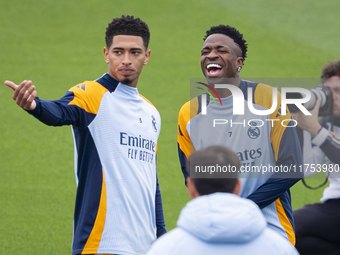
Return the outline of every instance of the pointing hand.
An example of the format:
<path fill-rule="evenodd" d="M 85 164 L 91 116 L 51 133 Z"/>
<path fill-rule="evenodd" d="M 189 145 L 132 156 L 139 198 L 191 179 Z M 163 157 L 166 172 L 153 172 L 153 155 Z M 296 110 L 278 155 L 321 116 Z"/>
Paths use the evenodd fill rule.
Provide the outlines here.
<path fill-rule="evenodd" d="M 34 99 L 35 99 L 37 92 L 35 91 L 35 87 L 29 79 L 29 81 L 25 80 L 20 83 L 20 85 L 16 85 L 14 82 L 6 80 L 4 83 L 9 87 L 12 88 L 14 92 L 12 97 L 20 107 L 26 110 L 30 111 L 35 109 L 36 107 L 36 103 Z"/>

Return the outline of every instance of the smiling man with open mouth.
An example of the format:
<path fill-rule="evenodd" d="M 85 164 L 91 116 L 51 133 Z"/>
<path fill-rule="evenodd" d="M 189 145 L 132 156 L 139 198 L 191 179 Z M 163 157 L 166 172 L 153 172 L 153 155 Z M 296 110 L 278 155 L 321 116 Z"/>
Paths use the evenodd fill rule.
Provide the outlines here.
<path fill-rule="evenodd" d="M 207 79 L 208 83 L 213 84 L 220 83 L 225 78 L 232 78 L 228 82 L 238 86 L 240 81 L 240 77 L 239 73 L 243 65 L 244 60 L 246 57 L 247 46 L 244 40 L 243 45 L 241 42 L 237 43 L 230 37 L 224 34 L 216 33 L 217 34 L 212 34 L 206 37 L 204 43 L 203 47 L 201 51 L 201 68 L 204 75 Z M 226 90 L 222 90 L 220 96 L 226 97 L 230 95 L 229 93 L 225 94 Z M 242 44 L 243 50 L 241 47 Z"/>
<path fill-rule="evenodd" d="M 204 85 L 209 88 L 210 92 L 200 95 L 183 105 L 179 113 L 178 124 L 178 145 L 179 157 L 184 177 L 188 177 L 186 166 L 189 156 L 195 151 L 214 145 L 221 145 L 232 149 L 238 156 L 242 165 L 241 169 L 251 169 L 262 166 L 279 169 L 287 168 L 302 164 L 302 155 L 295 127 L 281 125 L 282 121 L 287 118 L 290 123 L 291 117 L 289 112 L 285 115 L 281 114 L 281 101 L 280 96 L 278 92 L 278 107 L 270 114 L 257 115 L 248 109 L 242 114 L 233 114 L 234 105 L 233 101 L 237 96 L 232 94 L 230 90 L 225 88 L 217 88 L 215 84 L 231 84 L 238 88 L 243 94 L 239 99 L 242 104 L 247 105 L 250 100 L 255 108 L 260 110 L 272 108 L 273 88 L 265 84 L 252 82 L 240 79 L 240 71 L 244 64 L 247 51 L 247 45 L 241 33 L 233 27 L 222 25 L 212 27 L 206 32 L 200 58 L 201 68 L 207 82 L 195 82 L 195 88 L 199 84 Z M 251 200 L 256 203 L 263 213 L 267 221 L 268 226 L 279 233 L 294 245 L 295 241 L 294 225 L 289 188 L 301 178 L 301 174 L 283 173 L 248 173 L 241 173 L 242 186 L 240 196 Z M 228 178 L 225 173 L 220 172 L 219 174 L 211 178 Z M 223 125 L 213 126 L 216 120 L 224 120 Z M 216 101 L 212 96 L 216 97 L 220 100 L 220 104 L 213 103 Z M 248 92 L 248 88 L 252 88 L 252 92 Z M 274 120 L 269 123 L 268 119 Z"/>

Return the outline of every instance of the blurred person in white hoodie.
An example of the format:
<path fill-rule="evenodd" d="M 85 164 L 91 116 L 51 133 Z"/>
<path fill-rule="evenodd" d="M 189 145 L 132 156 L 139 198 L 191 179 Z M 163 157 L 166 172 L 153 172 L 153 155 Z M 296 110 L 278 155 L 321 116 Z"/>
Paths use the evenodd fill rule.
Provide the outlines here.
<path fill-rule="evenodd" d="M 235 153 L 223 146 L 211 146 L 195 152 L 189 157 L 189 167 L 190 171 L 201 170 L 200 176 L 190 177 L 187 178 L 188 195 L 193 199 L 182 210 L 177 223 L 177 227 L 153 243 L 146 255 L 161 255 L 174 254 L 179 255 L 183 254 L 187 255 L 212 254 L 216 255 L 235 254 L 239 255 L 246 254 L 259 254 L 263 255 L 288 254 L 299 254 L 289 241 L 274 231 L 268 228 L 266 221 L 259 207 L 252 201 L 238 196 L 242 184 L 238 178 L 238 174 L 241 165 L 239 159 Z M 206 172 L 202 173 L 205 168 L 218 167 L 231 170 L 223 172 L 224 178 L 219 177 L 217 178 Z"/>

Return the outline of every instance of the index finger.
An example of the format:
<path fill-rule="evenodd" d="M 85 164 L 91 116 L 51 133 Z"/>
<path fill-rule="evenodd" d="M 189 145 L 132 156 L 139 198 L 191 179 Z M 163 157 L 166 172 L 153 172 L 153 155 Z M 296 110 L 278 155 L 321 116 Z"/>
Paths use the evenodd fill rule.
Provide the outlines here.
<path fill-rule="evenodd" d="M 13 99 L 16 100 L 16 97 L 17 99 L 19 93 L 24 86 L 26 85 L 27 81 L 28 80 L 25 80 L 21 82 L 19 86 L 18 85 L 14 91 L 13 95 Z"/>

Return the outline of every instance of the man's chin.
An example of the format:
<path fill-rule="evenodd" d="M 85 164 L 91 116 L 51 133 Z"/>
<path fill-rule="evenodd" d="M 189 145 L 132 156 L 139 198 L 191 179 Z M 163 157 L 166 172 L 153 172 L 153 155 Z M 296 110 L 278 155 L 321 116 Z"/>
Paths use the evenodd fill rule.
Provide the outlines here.
<path fill-rule="evenodd" d="M 216 77 L 212 77 L 206 76 L 206 81 L 207 79 L 208 84 L 212 85 L 217 84 L 229 84 L 238 85 L 239 81 L 239 79 L 235 78 Z"/>
<path fill-rule="evenodd" d="M 131 85 L 132 84 L 132 80 L 130 79 L 126 78 L 120 81 L 122 84 L 128 85 Z"/>

